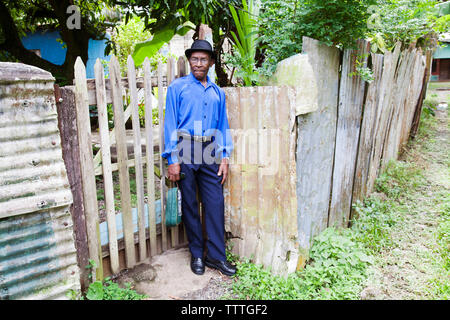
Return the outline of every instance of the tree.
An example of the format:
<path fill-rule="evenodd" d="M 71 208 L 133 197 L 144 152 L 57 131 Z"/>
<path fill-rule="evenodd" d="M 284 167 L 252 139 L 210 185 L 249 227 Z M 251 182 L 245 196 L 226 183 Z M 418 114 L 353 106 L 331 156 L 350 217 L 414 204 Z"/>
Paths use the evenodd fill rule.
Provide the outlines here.
<path fill-rule="evenodd" d="M 261 33 L 259 38 L 260 44 L 264 49 L 265 59 L 261 70 L 266 76 L 270 76 L 275 69 L 278 62 L 288 57 L 301 52 L 303 36 L 314 38 L 330 46 L 337 46 L 341 48 L 353 48 L 358 39 L 365 38 L 369 13 L 368 9 L 370 5 L 375 4 L 375 0 L 354 0 L 350 1 L 334 0 L 262 0 L 261 12 L 259 19 L 259 29 Z"/>
<path fill-rule="evenodd" d="M 104 11 L 108 6 L 109 1 L 59 0 L 0 0 L 0 49 L 5 57 L 42 68 L 52 73 L 59 84 L 72 83 L 74 76 L 74 62 L 79 55 L 86 64 L 88 58 L 88 47 L 89 39 L 106 39 L 106 29 L 115 25 L 108 21 Z M 26 33 L 36 31 L 38 27 L 58 30 L 61 36 L 61 40 L 65 43 L 67 50 L 65 62 L 61 65 L 54 64 L 40 57 L 23 46 L 21 39 Z"/>
<path fill-rule="evenodd" d="M 201 24 L 206 24 L 212 29 L 213 35 L 213 46 L 217 56 L 215 67 L 216 74 L 218 78 L 218 85 L 223 86 L 228 85 L 228 77 L 223 67 L 222 58 L 222 47 L 225 39 L 231 37 L 230 31 L 236 31 L 229 5 L 238 8 L 242 8 L 242 1 L 238 0 L 204 0 L 200 1 L 184 0 L 161 1 L 147 0 L 135 0 L 124 3 L 122 0 L 120 3 L 129 10 L 128 16 L 132 12 L 140 17 L 144 20 L 147 27 L 155 37 L 160 37 L 165 41 L 170 38 L 176 33 L 181 33 L 188 30 L 181 28 L 188 28 L 187 23 L 189 22 L 195 25 L 196 31 L 194 38 L 198 37 L 199 28 Z M 151 19 L 156 19 L 156 22 L 150 22 Z"/>

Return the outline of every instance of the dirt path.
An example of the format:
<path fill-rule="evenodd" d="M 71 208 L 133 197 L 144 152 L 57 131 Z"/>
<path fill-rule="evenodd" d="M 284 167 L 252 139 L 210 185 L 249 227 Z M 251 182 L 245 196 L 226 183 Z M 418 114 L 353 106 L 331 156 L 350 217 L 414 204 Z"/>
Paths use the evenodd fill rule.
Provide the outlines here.
<path fill-rule="evenodd" d="M 419 136 L 410 149 L 403 154 L 400 160 L 411 162 L 421 169 L 426 182 L 416 190 L 402 197 L 400 217 L 402 222 L 396 225 L 391 235 L 394 245 L 377 257 L 368 285 L 361 295 L 363 299 L 393 299 L 398 300 L 421 299 L 434 299 L 434 279 L 448 279 L 448 274 L 443 269 L 437 249 L 436 234 L 439 224 L 440 216 L 444 210 L 448 210 L 448 202 L 450 198 L 449 141 L 450 136 L 448 110 L 442 110 L 436 111 L 437 125 L 431 129 L 427 137 L 423 138 Z M 442 209 L 445 204 L 447 201 L 447 209 Z"/>

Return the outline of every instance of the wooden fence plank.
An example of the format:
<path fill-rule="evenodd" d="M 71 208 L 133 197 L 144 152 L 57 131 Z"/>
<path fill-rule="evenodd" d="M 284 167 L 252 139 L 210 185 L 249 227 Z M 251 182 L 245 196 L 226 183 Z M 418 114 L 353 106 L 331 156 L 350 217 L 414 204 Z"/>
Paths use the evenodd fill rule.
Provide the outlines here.
<path fill-rule="evenodd" d="M 258 102 L 258 96 L 255 87 L 242 87 L 240 90 L 240 100 L 242 128 L 244 135 L 243 145 L 238 147 L 243 147 L 244 155 L 242 165 L 242 204 L 241 229 L 243 232 L 242 237 L 246 240 L 241 242 L 240 253 L 244 256 L 250 257 L 250 255 L 255 253 L 256 246 L 258 241 L 257 233 L 258 217 L 258 171 L 257 158 L 258 154 L 257 143 L 257 123 L 258 111 L 256 107 Z"/>
<path fill-rule="evenodd" d="M 399 64 L 394 77 L 393 88 L 394 92 L 391 101 L 391 114 L 383 150 L 382 163 L 382 168 L 385 168 L 388 162 L 392 159 L 396 159 L 398 150 L 397 137 L 402 117 L 401 109 L 405 103 L 406 95 L 408 91 L 409 83 L 409 76 L 413 55 L 415 50 L 408 49 L 402 52 Z"/>
<path fill-rule="evenodd" d="M 385 168 L 388 162 L 387 155 L 387 145 L 389 142 L 389 136 L 390 128 L 392 120 L 394 113 L 394 106 L 393 102 L 396 97 L 396 86 L 395 86 L 398 75 L 398 69 L 401 64 L 401 60 L 400 60 L 402 52 L 400 50 L 402 45 L 398 44 L 394 50 L 393 55 L 393 63 L 391 71 L 392 76 L 388 84 L 390 89 L 388 91 L 389 95 L 385 101 L 386 109 L 383 113 L 382 119 L 384 119 L 385 129 L 382 136 L 383 136 L 382 142 L 381 155 L 380 165 L 379 172 L 382 172 Z"/>
<path fill-rule="evenodd" d="M 159 145 L 160 155 L 159 159 L 161 176 L 160 183 L 161 205 L 161 212 L 162 224 L 161 222 L 162 230 L 162 250 L 165 251 L 168 249 L 167 240 L 167 229 L 165 223 L 166 196 L 165 175 L 165 166 L 164 159 L 162 156 L 164 149 L 164 114 L 163 116 L 164 108 L 164 90 L 162 82 L 162 64 L 159 60 L 157 69 L 158 75 L 158 108 L 159 126 L 160 132 L 159 136 L 160 138 Z"/>
<path fill-rule="evenodd" d="M 143 261 L 147 256 L 146 235 L 145 228 L 144 195 L 144 181 L 142 161 L 142 149 L 139 112 L 139 103 L 137 95 L 136 80 L 136 73 L 133 58 L 129 54 L 127 61 L 128 80 L 130 97 L 130 103 L 132 110 L 132 121 L 134 144 L 135 175 L 136 183 L 138 219 L 139 245 L 139 260 Z"/>
<path fill-rule="evenodd" d="M 153 132 L 152 99 L 151 72 L 149 59 L 146 57 L 144 61 L 144 74 L 145 96 L 145 118 L 146 140 L 146 155 L 147 163 L 146 167 L 147 171 L 147 183 L 148 201 L 147 201 L 149 213 L 148 215 L 149 223 L 150 256 L 154 256 L 157 252 L 156 233 L 156 222 L 155 199 L 155 184 L 154 171 Z"/>
<path fill-rule="evenodd" d="M 241 212 L 242 206 L 241 201 L 241 197 L 235 195 L 240 195 L 242 186 L 241 175 L 242 159 L 240 159 L 242 151 L 241 142 L 243 136 L 241 128 L 240 97 L 240 92 L 239 88 L 224 88 L 226 99 L 227 112 L 231 136 L 234 148 L 230 157 L 229 176 L 225 183 L 224 189 L 225 207 L 225 228 L 235 239 L 239 239 L 242 235 L 241 226 Z M 238 246 L 234 246 L 233 250 L 234 254 L 238 252 Z"/>
<path fill-rule="evenodd" d="M 89 115 L 89 108 L 87 95 L 86 78 L 86 69 L 80 57 L 78 57 L 75 63 L 75 93 L 77 112 L 77 118 L 78 136 L 80 155 L 82 185 L 83 191 L 83 201 L 86 218 L 88 239 L 90 258 L 96 263 L 95 274 L 93 274 L 93 280 L 102 280 L 103 276 L 103 271 L 101 253 L 101 246 L 99 236 L 99 222 L 96 186 L 93 167 L 90 120 Z"/>
<path fill-rule="evenodd" d="M 86 218 L 84 212 L 82 183 L 81 176 L 80 156 L 77 127 L 75 95 L 73 86 L 68 86 L 61 88 L 55 88 L 55 97 L 57 109 L 59 127 L 61 138 L 62 154 L 66 168 L 67 174 L 73 197 L 73 203 L 70 208 L 73 222 L 73 228 L 77 253 L 77 260 L 80 271 L 80 278 L 81 290 L 84 292 L 89 287 L 89 271 L 85 268 L 89 263 L 89 251 L 86 224 Z"/>
<path fill-rule="evenodd" d="M 87 79 L 88 97 L 88 101 L 89 105 L 95 105 L 97 104 L 95 88 L 95 79 Z M 109 79 L 105 79 L 106 95 L 106 103 L 112 103 L 111 84 Z M 144 81 L 143 77 L 136 77 L 136 85 L 138 89 L 144 88 Z M 122 88 L 128 89 L 128 80 L 125 76 L 125 78 L 121 78 L 121 82 Z M 152 87 L 157 87 L 157 77 L 153 76 L 151 80 L 152 82 Z M 163 77 L 163 82 L 166 83 L 166 76 Z"/>
<path fill-rule="evenodd" d="M 426 58 L 421 52 L 417 52 L 415 59 L 414 68 L 411 75 L 412 77 L 410 91 L 407 96 L 407 100 L 405 106 L 405 110 L 406 116 L 402 127 L 400 139 L 400 148 L 403 148 L 408 141 L 408 139 L 411 129 L 416 108 L 420 99 L 422 88 L 423 80 L 426 75 Z"/>
<path fill-rule="evenodd" d="M 356 163 L 355 175 L 353 185 L 353 190 L 352 203 L 356 203 L 356 201 L 361 200 L 372 190 L 367 190 L 368 169 L 369 171 L 371 157 L 370 156 L 374 141 L 374 131 L 378 120 L 377 116 L 378 100 L 379 102 L 378 95 L 380 90 L 381 78 L 383 70 L 383 60 L 384 56 L 380 54 L 372 54 L 372 69 L 374 76 L 374 80 L 369 85 L 366 100 L 365 100 L 363 116 L 361 127 L 360 139 L 358 149 L 358 155 Z M 352 214 L 351 219 L 355 212 L 355 211 L 351 210 Z"/>
<path fill-rule="evenodd" d="M 176 58 L 170 57 L 168 61 L 168 69 L 167 78 L 168 84 L 169 86 L 176 77 L 177 71 L 177 69 L 176 71 L 177 65 L 175 59 Z M 175 247 L 179 242 L 178 236 L 179 234 L 179 230 L 178 226 L 176 226 L 170 228 L 171 242 L 172 247 Z"/>
<path fill-rule="evenodd" d="M 120 79 L 120 69 L 118 61 L 116 57 L 112 55 L 110 62 L 110 66 L 109 68 L 112 86 L 111 87 L 113 100 L 115 132 L 118 160 L 119 174 L 120 194 L 122 214 L 124 234 L 125 244 L 125 255 L 127 268 L 132 268 L 136 263 L 136 257 L 134 243 L 134 235 L 132 218 L 131 197 L 130 193 L 129 174 L 127 163 L 128 157 L 126 141 L 124 116 L 123 112 L 122 89 Z"/>
<path fill-rule="evenodd" d="M 417 105 L 416 105 L 412 122 L 410 132 L 410 138 L 414 138 L 417 133 L 420 121 L 420 117 L 422 109 L 424 99 L 425 99 L 428 83 L 429 78 L 431 75 L 431 69 L 433 50 L 427 50 L 425 58 L 425 74 L 423 78 L 422 87 Z"/>
<path fill-rule="evenodd" d="M 104 73 L 103 65 L 98 58 L 94 67 L 95 73 L 98 116 L 99 128 L 101 140 L 101 146 L 102 164 L 104 185 L 105 201 L 105 208 L 107 219 L 109 242 L 109 248 L 111 264 L 111 270 L 114 274 L 119 272 L 119 262 L 117 238 L 117 234 L 115 214 L 114 195 L 114 187 L 112 175 L 109 134 L 108 117 L 105 94 Z"/>
<path fill-rule="evenodd" d="M 371 153 L 371 157 L 367 183 L 367 189 L 372 190 L 379 172 L 383 148 L 390 112 L 390 103 L 393 92 L 392 87 L 397 65 L 400 52 L 401 44 L 398 42 L 393 52 L 386 52 L 384 56 L 383 67 L 383 72 L 381 80 L 379 95 L 379 100 L 376 117 L 378 119 L 375 127 L 374 134 L 375 139 Z"/>
<path fill-rule="evenodd" d="M 299 245 L 302 251 L 302 255 L 307 256 L 313 237 L 318 234 L 327 227 L 332 175 L 336 131 L 339 78 L 339 65 L 340 55 L 338 49 L 329 47 L 309 38 L 303 37 L 303 53 L 308 54 L 308 58 L 317 79 L 317 85 L 321 90 L 318 103 L 319 107 L 317 111 L 297 117 L 298 121 L 297 160 L 297 190 L 299 234 Z"/>
<path fill-rule="evenodd" d="M 409 54 L 407 69 L 405 73 L 403 89 L 401 102 L 398 107 L 397 126 L 393 140 L 394 144 L 392 154 L 395 159 L 397 158 L 398 154 L 401 150 L 401 140 L 403 132 L 403 128 L 405 123 L 409 117 L 410 102 L 409 102 L 414 95 L 414 80 L 419 77 L 418 71 L 416 67 L 416 59 L 418 51 L 417 49 L 413 49 Z"/>
<path fill-rule="evenodd" d="M 367 41 L 357 41 L 358 49 L 354 50 L 346 49 L 344 52 L 340 84 L 340 88 L 338 108 L 338 115 L 334 164 L 332 184 L 332 195 L 328 221 L 328 226 L 347 227 L 350 215 L 352 196 L 353 184 L 360 132 L 360 128 L 366 83 L 359 75 L 352 75 L 356 70 L 356 61 L 360 60 L 366 67 L 368 62 L 369 44 Z"/>

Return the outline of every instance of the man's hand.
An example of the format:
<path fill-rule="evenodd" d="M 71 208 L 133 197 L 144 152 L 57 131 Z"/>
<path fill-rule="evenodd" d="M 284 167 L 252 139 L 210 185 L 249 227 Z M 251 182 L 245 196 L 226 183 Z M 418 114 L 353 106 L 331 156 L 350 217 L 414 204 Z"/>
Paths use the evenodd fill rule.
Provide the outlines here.
<path fill-rule="evenodd" d="M 218 176 L 223 176 L 221 183 L 223 185 L 228 175 L 229 166 L 228 162 L 228 158 L 224 158 L 221 163 L 219 167 Z"/>
<path fill-rule="evenodd" d="M 168 166 L 168 179 L 173 182 L 180 180 L 180 175 L 181 167 L 179 163 L 175 163 Z"/>

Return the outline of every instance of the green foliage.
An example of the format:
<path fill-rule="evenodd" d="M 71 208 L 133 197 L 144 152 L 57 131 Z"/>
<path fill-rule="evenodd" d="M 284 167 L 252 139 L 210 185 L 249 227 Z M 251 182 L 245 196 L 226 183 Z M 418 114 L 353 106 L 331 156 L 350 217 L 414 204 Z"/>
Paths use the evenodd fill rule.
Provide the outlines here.
<path fill-rule="evenodd" d="M 92 282 L 89 286 L 84 298 L 80 293 L 73 290 L 68 290 L 67 296 L 72 300 L 141 300 L 147 298 L 147 295 L 140 294 L 133 290 L 130 283 L 125 283 L 125 288 L 121 288 L 117 283 L 113 282 L 110 278 L 106 278 L 104 282 L 98 281 Z"/>
<path fill-rule="evenodd" d="M 243 8 L 237 12 L 235 8 L 229 5 L 238 34 L 238 37 L 235 32 L 230 31 L 234 41 L 233 43 L 234 53 L 232 57 L 228 56 L 228 64 L 236 68 L 237 70 L 237 76 L 243 80 L 245 86 L 250 86 L 256 83 L 258 76 L 255 66 L 256 43 L 257 39 L 257 26 L 255 17 L 257 16 L 253 0 L 249 0 L 248 6 L 246 0 L 243 0 Z"/>
<path fill-rule="evenodd" d="M 392 227 L 398 222 L 398 218 L 394 213 L 395 206 L 390 202 L 386 201 L 382 201 L 378 198 L 374 197 L 370 197 L 362 202 L 358 201 L 353 206 L 356 212 L 356 216 L 352 220 L 352 229 L 355 231 L 354 236 L 354 240 L 363 244 L 371 254 L 377 254 L 383 249 L 392 245 L 392 240 L 390 234 Z"/>
<path fill-rule="evenodd" d="M 262 0 L 261 14 L 259 20 L 259 28 L 262 32 L 259 39 L 261 47 L 265 49 L 265 58 L 261 72 L 269 77 L 274 71 L 278 62 L 295 54 L 301 52 L 303 36 L 314 38 L 330 46 L 334 45 L 344 48 L 353 48 L 358 39 L 364 38 L 367 28 L 368 6 L 374 2 L 370 0 L 347 1 L 333 0 L 285 0 L 281 1 L 269 0 Z"/>
<path fill-rule="evenodd" d="M 145 29 L 145 23 L 137 16 L 132 16 L 127 22 L 123 21 L 117 27 L 112 36 L 112 41 L 115 45 L 113 49 L 114 53 L 117 57 L 120 65 L 120 69 L 123 75 L 125 75 L 127 71 L 127 62 L 128 56 L 132 54 L 137 43 L 145 41 L 152 37 L 151 32 Z M 167 63 L 167 59 L 168 58 L 157 52 L 150 56 L 149 56 L 151 67 L 155 71 L 159 60 L 163 63 Z M 149 22 L 155 21 L 153 19 Z"/>
<path fill-rule="evenodd" d="M 146 57 L 152 58 L 157 54 L 159 49 L 161 49 L 163 45 L 167 43 L 172 39 L 174 35 L 179 35 L 184 36 L 187 32 L 193 28 L 193 26 L 190 22 L 186 22 L 179 26 L 175 20 L 172 24 L 167 24 L 164 29 L 159 30 L 153 35 L 152 39 L 138 43 L 135 46 L 132 56 L 136 65 L 136 66 L 140 66 L 144 61 Z"/>
<path fill-rule="evenodd" d="M 417 41 L 417 45 L 425 47 L 434 46 L 432 39 L 434 33 L 446 32 L 449 27 L 449 19 L 450 15 L 442 15 L 444 9 L 440 12 L 437 0 L 378 0 L 377 6 L 371 7 L 369 11 L 371 15 L 368 22 L 369 29 L 368 34 L 369 38 L 377 40 L 372 48 L 372 52 L 392 50 L 398 40 L 406 45 Z"/>
<path fill-rule="evenodd" d="M 377 179 L 375 187 L 378 192 L 382 192 L 392 199 L 397 200 L 403 195 L 407 194 L 407 192 L 415 189 L 424 183 L 424 179 L 421 170 L 412 163 L 408 162 L 390 160 L 384 172 L 381 173 Z"/>
<path fill-rule="evenodd" d="M 117 283 L 113 282 L 108 278 L 103 283 L 100 281 L 96 281 L 90 284 L 86 296 L 86 300 L 142 300 L 148 296 L 139 294 L 131 288 L 131 284 L 127 283 L 125 288 L 121 288 Z"/>
<path fill-rule="evenodd" d="M 237 275 L 238 280 L 233 285 L 233 291 L 241 299 L 280 299 L 284 300 L 297 299 L 357 299 L 369 265 L 372 264 L 372 260 L 366 253 L 363 247 L 351 239 L 345 232 L 332 228 L 328 228 L 315 239 L 310 252 L 311 263 L 306 266 L 304 270 L 290 275 L 286 278 L 279 276 L 272 275 L 269 269 L 265 269 L 260 265 L 253 264 L 248 259 L 237 263 L 238 270 Z"/>
<path fill-rule="evenodd" d="M 363 56 L 357 56 L 356 59 L 356 64 L 355 71 L 349 74 L 349 76 L 360 76 L 362 80 L 366 82 L 371 83 L 374 79 L 373 71 L 369 68 L 367 66 L 364 62 L 364 59 L 367 58 L 368 54 L 367 54 Z"/>

